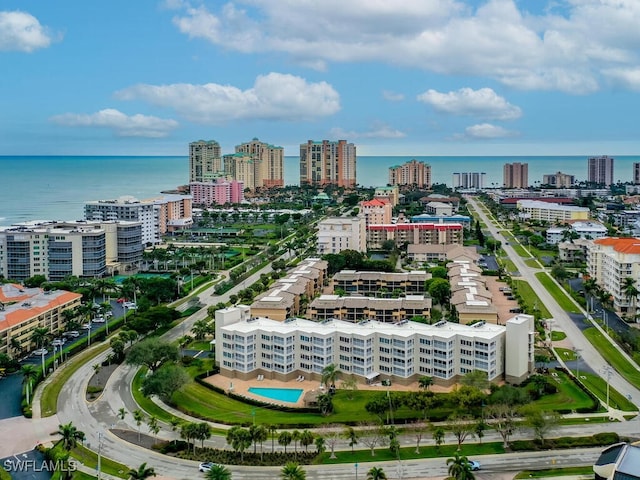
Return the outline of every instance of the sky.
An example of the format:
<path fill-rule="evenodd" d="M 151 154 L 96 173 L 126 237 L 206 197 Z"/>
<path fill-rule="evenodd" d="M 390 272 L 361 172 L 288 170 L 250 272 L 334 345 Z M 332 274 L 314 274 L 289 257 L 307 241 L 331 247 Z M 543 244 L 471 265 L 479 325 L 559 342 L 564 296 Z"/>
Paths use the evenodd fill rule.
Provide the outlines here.
<path fill-rule="evenodd" d="M 111 0 L 107 2 L 22 0 L 3 0 L 0 5 L 0 155 L 188 155 L 188 143 L 199 139 L 219 141 L 224 153 L 253 138 L 284 147 L 286 155 L 299 155 L 299 145 L 309 140 L 346 140 L 356 144 L 359 155 L 640 155 L 640 0 L 240 0 L 228 2 L 207 0 Z"/>

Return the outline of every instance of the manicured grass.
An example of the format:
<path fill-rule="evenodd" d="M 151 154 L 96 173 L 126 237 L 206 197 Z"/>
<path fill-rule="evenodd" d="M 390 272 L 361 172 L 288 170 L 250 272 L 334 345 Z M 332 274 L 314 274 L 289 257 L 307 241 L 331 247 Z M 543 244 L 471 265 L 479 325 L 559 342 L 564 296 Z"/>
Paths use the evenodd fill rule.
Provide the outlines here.
<path fill-rule="evenodd" d="M 539 310 L 541 318 L 551 318 L 551 314 L 546 307 L 540 300 L 529 283 L 523 280 L 514 280 L 513 284 L 516 288 L 518 293 L 527 307 L 526 311 L 533 311 L 535 306 Z"/>
<path fill-rule="evenodd" d="M 61 365 L 55 375 L 56 375 L 52 382 L 45 386 L 42 393 L 40 405 L 41 407 L 41 417 L 47 417 L 53 415 L 57 412 L 57 403 L 59 394 L 66 383 L 78 369 L 93 358 L 107 350 L 110 346 L 108 342 L 81 353 L 80 353 Z"/>
<path fill-rule="evenodd" d="M 589 373 L 580 372 L 580 381 L 593 393 L 601 400 L 606 403 L 607 395 L 607 381 L 600 376 Z M 611 407 L 624 411 L 629 411 L 633 412 L 638 410 L 637 407 L 613 387 L 609 387 L 609 403 Z"/>
<path fill-rule="evenodd" d="M 521 472 L 514 477 L 514 480 L 518 479 L 541 478 L 564 476 L 569 476 L 584 475 L 592 478 L 594 473 L 593 471 L 593 467 L 589 466 L 585 466 L 583 467 L 572 467 L 537 470 L 525 470 Z"/>
<path fill-rule="evenodd" d="M 555 330 L 551 332 L 551 340 L 554 341 L 559 341 L 564 340 L 567 336 L 565 332 L 559 331 L 555 331 Z"/>
<path fill-rule="evenodd" d="M 4 468 L 0 468 L 0 480 L 11 480 L 12 477 L 11 477 L 10 473 L 5 470 Z"/>
<path fill-rule="evenodd" d="M 317 457 L 315 463 L 320 464 L 333 464 L 393 461 L 398 460 L 398 456 L 391 452 L 389 448 L 376 448 L 374 457 L 369 449 L 362 449 L 362 443 L 357 444 L 361 449 L 353 452 L 344 450 L 334 452 L 337 458 L 331 459 L 331 454 L 329 450 Z M 429 436 L 425 435 L 418 455 L 415 451 L 416 450 L 415 443 L 413 446 L 400 448 L 399 453 L 400 460 L 409 460 L 423 458 L 427 458 L 452 457 L 457 451 L 457 444 L 448 444 L 440 446 L 440 449 L 428 444 L 434 442 Z M 481 444 L 475 443 L 463 443 L 461 447 L 461 454 L 467 456 L 498 454 L 505 452 L 502 442 L 490 442 Z"/>
<path fill-rule="evenodd" d="M 564 290 L 560 289 L 549 275 L 545 272 L 540 272 L 535 274 L 537 278 L 548 292 L 551 294 L 562 309 L 568 312 L 575 313 L 581 313 L 580 309 L 575 304 L 571 298 L 567 296 Z"/>
<path fill-rule="evenodd" d="M 206 340 L 202 340 L 200 341 L 194 341 L 187 345 L 186 349 L 194 350 L 209 351 L 211 347 L 210 342 Z"/>
<path fill-rule="evenodd" d="M 101 455 L 101 472 L 121 478 L 128 478 L 129 467 L 123 464 L 114 461 Z M 94 452 L 78 444 L 71 452 L 71 456 L 85 465 L 90 468 L 97 469 L 97 453 Z"/>
<path fill-rule="evenodd" d="M 540 268 L 540 265 L 538 261 L 534 259 L 527 259 L 526 261 L 525 259 L 525 264 L 530 267 L 535 268 Z"/>
<path fill-rule="evenodd" d="M 507 257 L 502 257 L 499 262 L 504 268 L 508 273 L 514 272 L 518 270 L 514 263 Z"/>
<path fill-rule="evenodd" d="M 551 395 L 546 395 L 530 404 L 538 409 L 547 410 L 568 409 L 575 410 L 581 408 L 587 408 L 593 406 L 593 400 L 563 372 L 559 371 L 554 371 L 558 376 L 550 376 L 550 381 L 560 390 L 556 393 Z"/>
<path fill-rule="evenodd" d="M 609 364 L 621 375 L 629 382 L 633 385 L 640 385 L 640 372 L 637 365 L 631 363 L 619 352 L 615 346 L 611 344 L 609 340 L 604 337 L 594 326 L 583 331 L 586 338 L 594 345 Z"/>
<path fill-rule="evenodd" d="M 565 426 L 566 425 L 585 425 L 597 423 L 610 423 L 609 417 L 603 416 L 595 416 L 593 417 L 588 417 L 566 418 L 562 418 L 558 424 Z"/>

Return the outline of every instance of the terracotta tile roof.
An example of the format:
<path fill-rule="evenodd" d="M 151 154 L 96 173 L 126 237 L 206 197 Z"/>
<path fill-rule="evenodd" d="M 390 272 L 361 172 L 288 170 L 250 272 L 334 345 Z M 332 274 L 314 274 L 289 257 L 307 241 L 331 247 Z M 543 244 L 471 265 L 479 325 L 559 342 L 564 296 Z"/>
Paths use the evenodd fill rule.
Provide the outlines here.
<path fill-rule="evenodd" d="M 595 240 L 595 243 L 600 245 L 613 247 L 614 250 L 621 253 L 632 254 L 640 254 L 640 239 L 635 237 L 627 238 L 609 237 L 605 237 L 600 239 Z"/>
<path fill-rule="evenodd" d="M 0 289 L 0 298 L 3 303 L 14 302 L 21 302 L 11 305 L 7 305 L 4 311 L 0 311 L 0 331 L 19 325 L 46 312 L 67 304 L 81 298 L 82 294 L 64 291 L 55 291 L 50 294 L 45 295 L 41 289 L 26 289 L 19 285 L 13 285 L 10 287 L 15 287 L 21 295 L 11 295 L 13 288 L 4 288 Z M 23 305 L 26 301 L 30 305 Z"/>
<path fill-rule="evenodd" d="M 383 200 L 378 198 L 375 198 L 369 201 L 365 201 L 361 202 L 361 206 L 366 207 L 376 207 L 383 206 L 389 203 L 385 198 L 384 202 Z"/>

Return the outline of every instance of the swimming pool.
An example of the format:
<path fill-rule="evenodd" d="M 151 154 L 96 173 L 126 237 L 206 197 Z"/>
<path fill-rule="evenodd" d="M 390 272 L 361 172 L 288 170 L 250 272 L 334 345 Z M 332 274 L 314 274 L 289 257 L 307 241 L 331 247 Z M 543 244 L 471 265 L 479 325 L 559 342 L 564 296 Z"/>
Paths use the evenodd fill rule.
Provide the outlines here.
<path fill-rule="evenodd" d="M 256 395 L 283 402 L 296 403 L 299 399 L 304 389 L 280 388 L 249 387 L 248 391 Z"/>

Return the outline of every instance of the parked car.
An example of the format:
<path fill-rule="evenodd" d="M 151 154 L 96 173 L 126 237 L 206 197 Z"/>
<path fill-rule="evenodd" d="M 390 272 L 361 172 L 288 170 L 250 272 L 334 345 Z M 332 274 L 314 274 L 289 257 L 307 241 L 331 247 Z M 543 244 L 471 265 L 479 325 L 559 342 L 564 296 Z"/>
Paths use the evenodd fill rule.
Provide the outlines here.
<path fill-rule="evenodd" d="M 138 308 L 137 307 L 136 303 L 132 302 L 125 302 L 121 305 L 125 308 L 134 310 Z"/>
<path fill-rule="evenodd" d="M 91 328 L 91 323 L 86 323 L 84 324 L 83 324 L 81 328 L 84 330 L 90 330 Z"/>
<path fill-rule="evenodd" d="M 508 295 L 510 296 L 507 296 L 507 300 L 516 300 L 516 297 L 512 295 Z"/>
<path fill-rule="evenodd" d="M 41 348 L 33 351 L 33 355 L 40 356 L 48 354 L 48 350 L 44 348 Z"/>
<path fill-rule="evenodd" d="M 66 339 L 62 338 L 56 338 L 58 339 L 54 339 L 52 343 L 53 346 L 62 346 L 66 343 Z"/>
<path fill-rule="evenodd" d="M 522 309 L 520 308 L 513 308 L 508 311 L 511 313 L 522 313 Z"/>
<path fill-rule="evenodd" d="M 66 337 L 72 338 L 76 338 L 80 336 L 80 334 L 79 332 L 74 330 L 75 331 L 68 331 L 63 333 L 62 335 Z"/>
<path fill-rule="evenodd" d="M 211 470 L 216 464 L 212 462 L 203 462 L 199 464 L 199 471 L 202 472 L 207 472 Z"/>
<path fill-rule="evenodd" d="M 91 322 L 96 323 L 105 323 L 105 318 L 101 317 L 97 317 L 91 320 L 93 321 Z"/>

